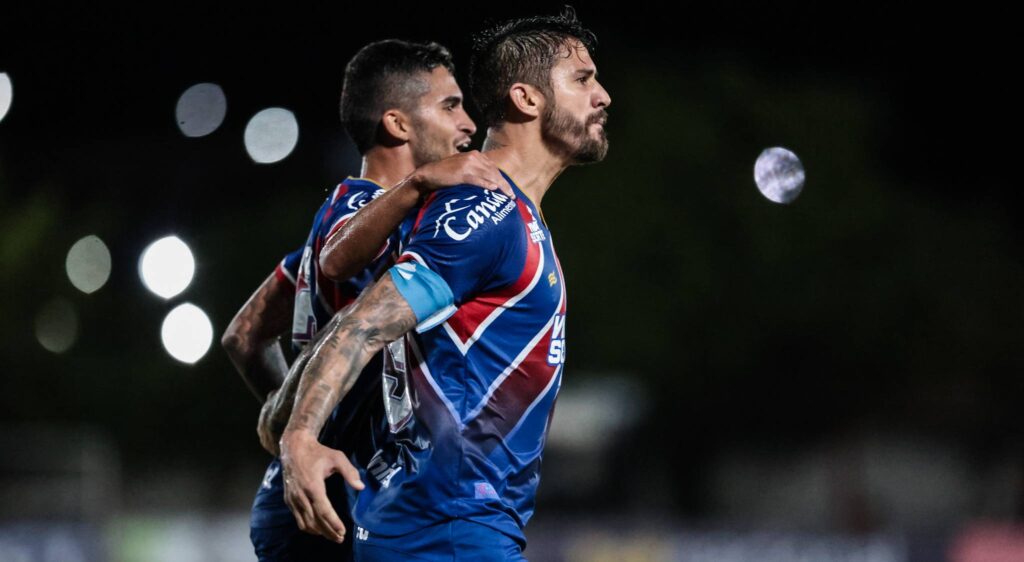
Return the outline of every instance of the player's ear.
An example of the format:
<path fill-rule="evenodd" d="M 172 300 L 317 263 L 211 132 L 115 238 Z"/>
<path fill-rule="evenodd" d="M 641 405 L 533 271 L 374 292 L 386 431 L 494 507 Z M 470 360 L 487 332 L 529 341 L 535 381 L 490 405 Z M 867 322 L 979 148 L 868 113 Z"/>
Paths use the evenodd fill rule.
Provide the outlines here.
<path fill-rule="evenodd" d="M 544 97 L 540 90 L 529 84 L 516 82 L 510 87 L 509 94 L 509 100 L 514 109 L 526 116 L 533 117 L 538 117 L 541 113 L 544 102 Z"/>
<path fill-rule="evenodd" d="M 383 128 L 387 134 L 400 141 L 409 141 L 411 133 L 411 123 L 407 115 L 399 109 L 389 109 L 383 114 L 382 121 Z"/>

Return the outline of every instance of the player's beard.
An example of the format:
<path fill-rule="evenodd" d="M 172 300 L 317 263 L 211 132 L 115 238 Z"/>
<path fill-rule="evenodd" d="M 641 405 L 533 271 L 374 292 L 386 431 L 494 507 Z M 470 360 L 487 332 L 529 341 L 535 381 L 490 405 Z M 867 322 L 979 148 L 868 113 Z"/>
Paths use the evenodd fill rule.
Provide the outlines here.
<path fill-rule="evenodd" d="M 589 127 L 595 123 L 604 123 L 607 119 L 607 112 L 603 109 L 592 114 L 583 122 L 579 121 L 572 114 L 555 105 L 545 107 L 542 115 L 541 128 L 542 138 L 548 143 L 569 154 L 570 161 L 575 164 L 585 164 L 598 162 L 604 159 L 607 153 L 609 144 L 603 125 L 596 137 L 589 134 Z"/>

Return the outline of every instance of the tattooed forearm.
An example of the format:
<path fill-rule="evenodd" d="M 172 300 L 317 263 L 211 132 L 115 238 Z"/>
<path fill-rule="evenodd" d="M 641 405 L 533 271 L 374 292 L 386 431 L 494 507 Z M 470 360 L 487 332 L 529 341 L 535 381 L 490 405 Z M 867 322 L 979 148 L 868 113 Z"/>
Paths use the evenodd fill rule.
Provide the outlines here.
<path fill-rule="evenodd" d="M 234 365 L 251 391 L 262 403 L 269 393 L 280 386 L 288 370 L 278 337 L 290 327 L 294 295 L 292 287 L 271 274 L 243 306 L 236 315 L 222 337 L 222 344 Z"/>
<path fill-rule="evenodd" d="M 310 360 L 301 376 L 294 407 L 286 431 L 307 431 L 315 435 L 319 432 L 331 411 L 352 386 L 365 365 L 385 344 L 398 338 L 416 325 L 415 316 L 403 297 L 398 293 L 390 277 L 386 275 L 363 294 L 346 317 L 324 329 L 325 334 L 315 347 Z"/>

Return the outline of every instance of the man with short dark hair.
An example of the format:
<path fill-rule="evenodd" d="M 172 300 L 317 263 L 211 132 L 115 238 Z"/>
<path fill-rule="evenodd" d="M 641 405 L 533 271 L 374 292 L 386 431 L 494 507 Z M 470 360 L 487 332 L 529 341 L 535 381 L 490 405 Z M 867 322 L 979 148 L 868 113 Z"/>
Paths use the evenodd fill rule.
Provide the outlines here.
<path fill-rule="evenodd" d="M 361 296 L 348 316 L 332 326 L 315 348 L 304 373 L 292 416 L 281 440 L 287 500 L 297 518 L 326 534 L 336 534 L 342 525 L 324 501 L 316 482 L 332 472 L 341 472 L 353 487 L 364 488 L 354 511 L 358 560 L 518 560 L 526 543 L 522 530 L 532 515 L 543 446 L 565 360 L 565 284 L 539 204 L 554 180 L 568 166 L 602 160 L 608 145 L 604 128 L 610 97 L 599 83 L 590 52 L 596 41 L 569 9 L 560 16 L 509 21 L 477 36 L 471 65 L 473 93 L 489 127 L 485 149 L 515 192 L 516 199 L 468 183 L 434 194 L 402 226 L 404 242 L 399 263 Z M 364 485 L 343 455 L 317 444 L 315 436 L 333 405 L 349 391 L 360 368 L 385 345 L 385 403 L 390 432 L 368 466 Z M 373 228 L 349 227 L 338 234 L 367 246 Z M 393 208 L 374 203 L 365 210 L 383 217 Z"/>
<path fill-rule="evenodd" d="M 382 240 L 375 254 L 356 264 L 352 274 L 334 283 L 319 268 L 319 254 L 327 238 L 367 204 L 385 192 L 384 186 L 394 185 L 392 197 L 419 199 L 423 194 L 454 181 L 480 181 L 491 187 L 501 180 L 498 171 L 478 152 L 446 158 L 467 147 L 475 127 L 464 110 L 449 51 L 436 43 L 421 44 L 388 39 L 365 46 L 347 64 L 340 106 L 342 122 L 363 156 L 361 178 L 348 178 L 333 189 L 319 210 L 304 245 L 284 259 L 236 315 L 221 341 L 248 386 L 264 402 L 258 430 L 263 447 L 277 455 L 277 441 L 290 413 L 299 377 L 308 355 L 308 344 L 336 313 L 340 313 L 393 262 L 391 249 L 398 241 Z M 351 546 L 301 532 L 284 501 L 279 459 L 269 466 L 252 508 L 251 536 L 259 560 L 350 560 Z M 348 451 L 361 467 L 374 451 L 370 427 L 382 418 L 380 360 L 372 361 L 319 437 L 322 442 Z M 302 350 L 289 375 L 277 337 L 291 327 L 292 346 Z M 329 484 L 331 500 L 348 521 L 350 500 L 342 482 L 336 478 Z"/>

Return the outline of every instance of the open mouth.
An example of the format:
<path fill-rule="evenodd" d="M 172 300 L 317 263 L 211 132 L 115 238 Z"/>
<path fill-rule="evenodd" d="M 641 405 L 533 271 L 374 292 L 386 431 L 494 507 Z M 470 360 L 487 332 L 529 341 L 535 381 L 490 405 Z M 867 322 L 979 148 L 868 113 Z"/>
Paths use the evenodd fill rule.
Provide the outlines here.
<path fill-rule="evenodd" d="M 467 152 L 470 148 L 471 141 L 468 139 L 460 143 L 457 143 L 455 147 L 460 152 Z"/>

